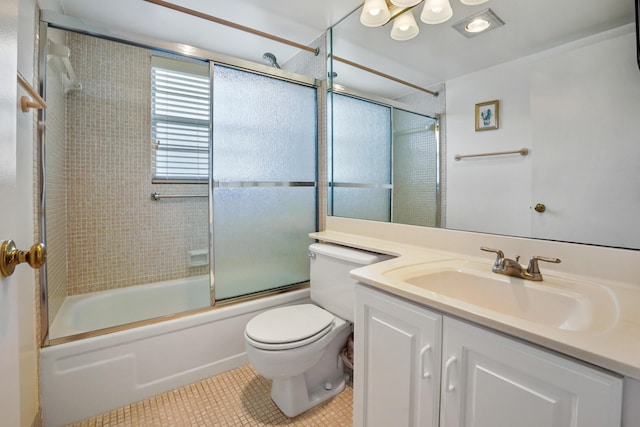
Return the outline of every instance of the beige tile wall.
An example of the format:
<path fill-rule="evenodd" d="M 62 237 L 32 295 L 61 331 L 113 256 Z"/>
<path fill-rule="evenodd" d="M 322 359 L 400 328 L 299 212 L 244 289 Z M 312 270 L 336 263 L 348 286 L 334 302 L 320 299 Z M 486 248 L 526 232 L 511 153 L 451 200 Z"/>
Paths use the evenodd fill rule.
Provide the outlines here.
<path fill-rule="evenodd" d="M 70 92 L 67 96 L 67 122 L 66 179 L 69 184 L 67 192 L 67 239 L 68 295 L 72 295 L 142 284 L 207 273 L 208 267 L 188 267 L 187 251 L 208 248 L 208 210 L 206 198 L 151 200 L 150 193 L 156 191 L 163 194 L 206 194 L 207 186 L 199 184 L 183 185 L 152 184 L 152 156 L 150 126 L 150 51 L 140 48 L 92 37 L 70 33 L 68 42 L 74 69 L 83 86 L 82 90 Z"/>
<path fill-rule="evenodd" d="M 447 205 L 446 190 L 447 186 L 446 173 L 446 158 L 447 154 L 446 133 L 446 85 L 443 83 L 429 88 L 429 90 L 440 93 L 437 97 L 422 93 L 417 91 L 412 94 L 402 98 L 400 101 L 417 106 L 424 110 L 441 115 L 440 120 L 440 141 L 439 145 L 440 151 L 439 153 L 440 167 L 439 175 L 440 179 L 440 227 L 446 228 L 446 211 Z"/>
<path fill-rule="evenodd" d="M 393 146 L 393 182 L 394 186 L 392 201 L 393 222 L 411 225 L 432 226 L 437 226 L 437 214 L 436 185 L 438 176 L 435 167 L 437 160 L 437 147 L 435 131 L 429 130 L 402 134 L 395 136 Z M 394 110 L 393 117 L 394 132 L 424 127 L 425 119 L 416 114 L 408 114 L 402 111 Z"/>
<path fill-rule="evenodd" d="M 50 318 L 55 317 L 67 293 L 68 274 L 67 269 L 67 237 L 66 150 L 66 137 L 65 126 L 66 120 L 65 97 L 63 86 L 63 65 L 59 58 L 52 57 L 47 63 L 46 100 L 48 107 L 46 111 L 46 137 L 44 151 L 47 178 L 46 187 L 47 202 L 46 207 L 46 241 L 48 254 L 46 264 L 48 280 L 48 309 Z M 49 29 L 49 40 L 62 44 L 67 44 L 65 31 Z"/>

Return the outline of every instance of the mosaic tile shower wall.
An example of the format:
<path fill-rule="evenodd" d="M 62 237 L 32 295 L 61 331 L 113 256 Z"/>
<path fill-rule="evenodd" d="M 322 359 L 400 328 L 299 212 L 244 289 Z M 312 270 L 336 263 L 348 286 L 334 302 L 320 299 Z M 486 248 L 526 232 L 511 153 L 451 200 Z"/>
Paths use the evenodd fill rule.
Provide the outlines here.
<path fill-rule="evenodd" d="M 46 114 L 46 142 L 44 153 L 47 170 L 46 240 L 48 253 L 47 261 L 48 289 L 48 301 L 49 317 L 54 318 L 66 296 L 68 279 L 67 266 L 67 242 L 66 167 L 66 142 L 65 125 L 66 121 L 65 98 L 63 78 L 63 65 L 59 58 L 51 57 L 47 62 L 47 80 L 45 97 L 48 107 Z M 51 29 L 49 35 L 49 39 L 62 45 L 66 45 L 66 37 L 63 31 Z"/>
<path fill-rule="evenodd" d="M 438 176 L 436 167 L 438 150 L 436 136 L 433 127 L 437 120 L 395 109 L 393 115 L 394 130 L 393 149 L 393 181 L 394 185 L 392 201 L 393 221 L 404 224 L 434 227 L 438 225 L 438 204 L 436 186 Z"/>
<path fill-rule="evenodd" d="M 428 95 L 418 92 L 402 97 L 399 101 L 414 105 L 420 106 L 423 110 L 432 112 L 441 115 L 439 124 L 440 130 L 439 153 L 440 169 L 439 173 L 440 183 L 440 227 L 446 228 L 447 193 L 446 166 L 447 146 L 446 123 L 446 85 L 443 83 L 427 89 L 440 93 L 437 97 Z"/>
<path fill-rule="evenodd" d="M 189 198 L 152 201 L 150 195 L 154 191 L 165 194 L 206 194 L 207 186 L 199 184 L 152 184 L 152 149 L 150 129 L 151 84 L 150 79 L 150 51 L 98 38 L 70 33 L 68 39 L 73 67 L 83 86 L 82 90 L 69 92 L 67 96 L 66 122 L 67 238 L 68 279 L 67 296 L 204 274 L 208 271 L 207 266 L 189 267 L 187 263 L 187 251 L 208 248 L 208 210 L 206 198 Z"/>

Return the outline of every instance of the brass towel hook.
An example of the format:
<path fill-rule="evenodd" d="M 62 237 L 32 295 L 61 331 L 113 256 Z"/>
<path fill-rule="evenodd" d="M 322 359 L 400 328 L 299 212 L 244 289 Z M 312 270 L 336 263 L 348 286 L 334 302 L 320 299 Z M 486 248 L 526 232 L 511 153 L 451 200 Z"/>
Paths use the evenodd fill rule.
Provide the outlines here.
<path fill-rule="evenodd" d="M 34 100 L 30 100 L 27 96 L 22 96 L 20 100 L 21 108 L 23 112 L 28 112 L 30 108 L 38 109 L 42 109 L 47 108 L 47 104 L 34 88 L 28 82 L 19 72 L 17 75 L 17 80 L 19 84 L 22 88 L 26 90 L 33 99 Z"/>
<path fill-rule="evenodd" d="M 34 244 L 28 251 L 21 251 L 16 248 L 15 243 L 11 240 L 5 240 L 0 247 L 0 273 L 4 276 L 9 276 L 13 274 L 16 265 L 26 262 L 33 268 L 40 268 L 46 262 L 46 249 L 43 243 Z"/>

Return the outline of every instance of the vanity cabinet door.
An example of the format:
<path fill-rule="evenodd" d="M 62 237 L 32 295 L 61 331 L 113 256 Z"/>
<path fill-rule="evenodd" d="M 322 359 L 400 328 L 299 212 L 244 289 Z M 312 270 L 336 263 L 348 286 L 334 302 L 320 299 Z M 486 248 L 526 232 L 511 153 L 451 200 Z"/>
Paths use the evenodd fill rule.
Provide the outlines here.
<path fill-rule="evenodd" d="M 354 363 L 354 426 L 368 427 L 438 426 L 442 316 L 431 312 L 419 306 L 358 284 L 356 292 L 356 303 Z"/>
<path fill-rule="evenodd" d="M 473 426 L 478 427 L 587 427 L 620 426 L 622 386 L 622 379 L 604 372 L 471 325 L 445 317 L 443 333 L 443 365 L 441 407 L 441 427 Z"/>

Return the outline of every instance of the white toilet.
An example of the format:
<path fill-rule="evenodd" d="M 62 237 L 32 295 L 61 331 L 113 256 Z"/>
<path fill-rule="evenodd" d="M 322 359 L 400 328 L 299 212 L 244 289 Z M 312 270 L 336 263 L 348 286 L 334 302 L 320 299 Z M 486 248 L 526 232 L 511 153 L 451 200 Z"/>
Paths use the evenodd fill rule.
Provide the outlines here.
<path fill-rule="evenodd" d="M 354 319 L 354 281 L 348 273 L 355 268 L 380 261 L 388 257 L 329 244 L 313 244 L 309 247 L 311 300 L 316 304 L 305 304 L 281 307 L 263 312 L 249 321 L 245 329 L 245 340 L 248 359 L 259 374 L 273 380 L 271 394 L 272 399 L 285 415 L 293 417 L 329 399 L 344 389 L 346 378 L 339 353 L 351 333 L 351 323 Z"/>

